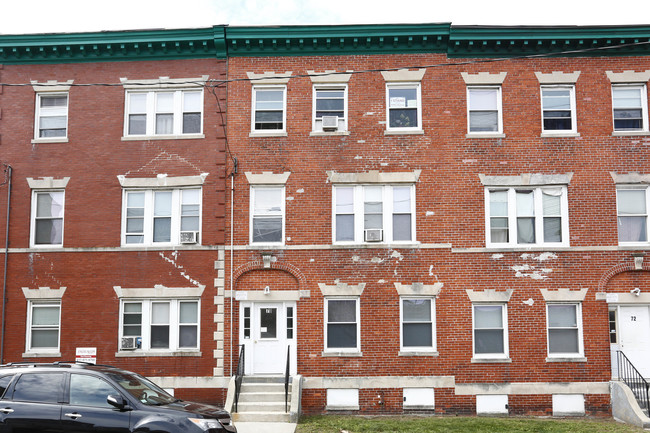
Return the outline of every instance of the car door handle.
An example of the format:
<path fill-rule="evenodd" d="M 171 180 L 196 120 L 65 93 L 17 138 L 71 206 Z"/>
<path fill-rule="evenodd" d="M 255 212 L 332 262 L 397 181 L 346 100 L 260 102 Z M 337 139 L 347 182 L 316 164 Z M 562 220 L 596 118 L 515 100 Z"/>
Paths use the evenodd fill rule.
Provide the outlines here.
<path fill-rule="evenodd" d="M 77 413 L 66 413 L 65 416 L 73 419 L 74 420 L 75 420 L 82 417 L 82 415 Z"/>
<path fill-rule="evenodd" d="M 4 414 L 9 414 L 14 412 L 14 410 L 9 408 L 3 408 L 5 409 L 0 409 L 0 413 L 1 412 Z"/>

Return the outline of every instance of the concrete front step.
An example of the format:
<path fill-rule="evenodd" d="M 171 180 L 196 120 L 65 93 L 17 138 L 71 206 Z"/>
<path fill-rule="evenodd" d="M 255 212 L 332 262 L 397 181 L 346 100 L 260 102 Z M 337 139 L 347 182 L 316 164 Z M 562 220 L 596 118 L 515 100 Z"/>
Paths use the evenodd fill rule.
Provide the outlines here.
<path fill-rule="evenodd" d="M 238 410 L 241 414 L 241 412 L 262 412 L 285 413 L 285 403 L 283 399 L 282 402 L 241 402 L 241 400 L 238 404 Z"/>
<path fill-rule="evenodd" d="M 281 413 L 271 412 L 255 411 L 245 412 L 239 411 L 241 412 L 233 413 L 231 414 L 232 418 L 235 423 L 242 422 L 291 422 L 289 413 Z"/>
<path fill-rule="evenodd" d="M 240 395 L 239 399 L 239 403 L 260 402 L 280 402 L 284 403 L 285 399 L 285 395 L 284 391 L 282 392 L 244 392 Z M 291 395 L 289 392 L 289 397 Z"/>

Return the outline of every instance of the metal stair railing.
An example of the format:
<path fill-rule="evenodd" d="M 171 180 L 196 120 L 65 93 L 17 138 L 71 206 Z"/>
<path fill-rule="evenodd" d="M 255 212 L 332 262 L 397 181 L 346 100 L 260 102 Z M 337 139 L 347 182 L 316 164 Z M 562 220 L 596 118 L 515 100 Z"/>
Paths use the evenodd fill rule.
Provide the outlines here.
<path fill-rule="evenodd" d="M 287 351 L 286 365 L 285 374 L 285 383 L 284 381 L 285 389 L 285 412 L 287 413 L 289 412 L 288 407 L 288 397 L 289 389 L 290 367 L 290 346 L 288 346 Z"/>
<path fill-rule="evenodd" d="M 623 352 L 619 350 L 617 353 L 618 375 L 621 380 L 631 389 L 642 409 L 647 412 L 650 408 L 650 385 L 643 377 L 640 373 L 634 366 Z"/>
<path fill-rule="evenodd" d="M 243 382 L 245 359 L 245 346 L 241 345 L 235 378 L 235 385 L 234 408 L 234 412 L 238 412 L 238 402 L 241 390 L 242 380 Z"/>

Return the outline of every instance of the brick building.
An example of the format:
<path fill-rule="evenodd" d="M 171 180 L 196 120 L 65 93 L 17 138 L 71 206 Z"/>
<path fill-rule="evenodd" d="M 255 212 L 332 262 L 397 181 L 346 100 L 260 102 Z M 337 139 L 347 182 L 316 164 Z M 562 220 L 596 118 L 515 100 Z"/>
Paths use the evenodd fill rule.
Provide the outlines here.
<path fill-rule="evenodd" d="M 217 332 L 223 324 L 217 317 L 224 305 L 215 300 L 219 272 L 223 272 L 225 144 L 222 110 L 225 106 L 225 88 L 213 85 L 226 77 L 223 26 L 208 29 L 9 36 L 0 36 L 0 163 L 4 164 L 1 190 L 3 259 L 7 258 L 4 313 L 1 362 L 75 360 L 78 348 L 88 348 L 99 363 L 121 366 L 154 377 L 181 397 L 209 401 L 223 401 L 223 364 Z M 3 229 L 8 219 L 8 243 Z"/>
<path fill-rule="evenodd" d="M 648 246 L 646 204 L 650 179 L 648 114 L 649 28 L 502 28 L 435 25 L 228 28 L 228 143 L 237 163 L 232 204 L 232 247 L 226 247 L 226 326 L 234 332 L 233 343 L 226 342 L 226 364 L 232 370 L 238 344 L 245 346 L 246 374 L 282 374 L 288 349 L 290 370 L 303 376 L 302 412 L 344 411 L 373 414 L 419 411 L 438 413 L 610 414 L 610 379 L 616 375 L 613 357 L 619 347 L 648 378 L 650 281 L 643 255 Z"/>

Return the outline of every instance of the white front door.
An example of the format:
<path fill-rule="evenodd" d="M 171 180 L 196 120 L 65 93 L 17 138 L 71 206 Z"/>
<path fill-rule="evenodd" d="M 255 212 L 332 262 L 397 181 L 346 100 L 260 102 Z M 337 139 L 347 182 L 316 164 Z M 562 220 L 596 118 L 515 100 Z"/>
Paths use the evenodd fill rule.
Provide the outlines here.
<path fill-rule="evenodd" d="M 250 375 L 257 374 L 284 374 L 286 369 L 288 347 L 290 355 L 290 373 L 295 375 L 295 320 L 296 302 L 242 302 L 240 314 L 240 341 L 245 345 L 245 373 Z"/>
<path fill-rule="evenodd" d="M 650 364 L 647 359 L 650 359 L 650 306 L 645 305 L 643 306 L 620 306 L 619 311 L 618 318 L 620 341 L 619 340 L 620 349 L 645 378 L 650 378 Z"/>

